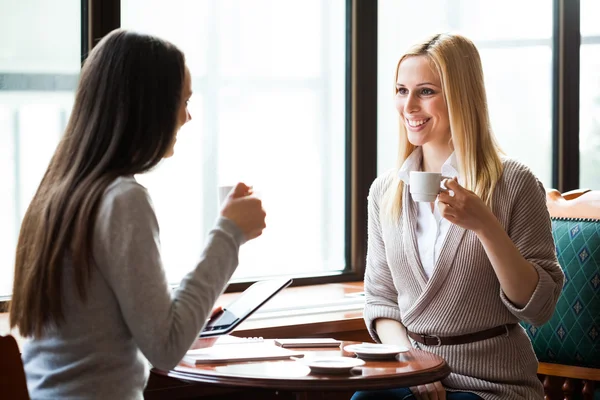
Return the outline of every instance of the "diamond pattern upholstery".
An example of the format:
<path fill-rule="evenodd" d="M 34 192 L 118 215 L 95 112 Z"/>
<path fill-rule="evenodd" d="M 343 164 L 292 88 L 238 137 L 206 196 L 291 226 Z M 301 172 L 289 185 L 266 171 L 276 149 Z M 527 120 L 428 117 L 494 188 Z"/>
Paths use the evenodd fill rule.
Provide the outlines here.
<path fill-rule="evenodd" d="M 565 274 L 565 282 L 554 315 L 548 323 L 538 328 L 526 323 L 522 323 L 530 338 L 539 361 L 593 368 L 600 368 L 600 220 L 564 218 L 552 218 L 552 226 L 558 260 Z"/>

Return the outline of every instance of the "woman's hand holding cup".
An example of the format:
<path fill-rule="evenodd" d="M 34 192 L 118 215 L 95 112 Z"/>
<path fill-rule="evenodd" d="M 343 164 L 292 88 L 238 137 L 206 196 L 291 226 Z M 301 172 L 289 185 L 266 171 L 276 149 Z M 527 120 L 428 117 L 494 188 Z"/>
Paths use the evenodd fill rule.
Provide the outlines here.
<path fill-rule="evenodd" d="M 254 195 L 252 188 L 240 182 L 229 193 L 223 201 L 221 211 L 221 216 L 229 219 L 235 223 L 243 233 L 247 241 L 251 240 L 261 235 L 263 230 L 266 226 L 265 220 L 266 214 L 262 206 L 262 201 Z"/>

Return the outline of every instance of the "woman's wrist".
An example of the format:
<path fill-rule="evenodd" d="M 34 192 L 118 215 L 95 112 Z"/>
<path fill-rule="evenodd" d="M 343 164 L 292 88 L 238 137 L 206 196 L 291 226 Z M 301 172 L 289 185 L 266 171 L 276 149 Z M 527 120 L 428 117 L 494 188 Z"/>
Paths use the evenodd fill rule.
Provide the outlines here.
<path fill-rule="evenodd" d="M 494 214 L 489 210 L 487 216 L 482 222 L 480 228 L 474 231 L 474 232 L 480 241 L 490 240 L 497 236 L 501 232 L 505 232 L 504 229 Z"/>

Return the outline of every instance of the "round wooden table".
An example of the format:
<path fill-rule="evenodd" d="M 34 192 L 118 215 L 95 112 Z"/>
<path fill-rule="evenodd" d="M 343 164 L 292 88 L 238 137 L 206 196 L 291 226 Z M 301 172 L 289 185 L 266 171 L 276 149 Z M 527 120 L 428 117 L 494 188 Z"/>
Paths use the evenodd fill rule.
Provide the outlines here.
<path fill-rule="evenodd" d="M 365 390 L 407 387 L 441 380 L 450 374 L 450 369 L 444 360 L 437 355 L 416 349 L 412 349 L 407 352 L 399 354 L 395 360 L 383 361 L 366 361 L 365 365 L 352 369 L 350 373 L 339 375 L 311 373 L 309 367 L 293 359 L 270 361 L 259 361 L 228 364 L 207 364 L 192 366 L 183 363 L 170 371 L 152 370 L 155 373 L 187 381 L 199 382 L 229 387 L 258 388 L 287 391 L 306 391 Z M 343 342 L 339 349 L 295 349 L 303 352 L 308 357 L 354 356 L 353 352 L 349 354 L 342 349 L 346 346 L 357 342 Z"/>

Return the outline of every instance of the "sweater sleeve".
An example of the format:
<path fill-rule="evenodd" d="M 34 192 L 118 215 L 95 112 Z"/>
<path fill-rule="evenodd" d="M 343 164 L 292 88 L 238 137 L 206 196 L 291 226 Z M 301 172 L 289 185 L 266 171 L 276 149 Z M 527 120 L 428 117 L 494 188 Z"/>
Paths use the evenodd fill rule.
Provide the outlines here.
<path fill-rule="evenodd" d="M 397 298 L 398 294 L 388 265 L 382 233 L 380 217 L 380 207 L 381 199 L 385 190 L 384 181 L 380 178 L 373 183 L 370 189 L 368 200 L 368 242 L 366 266 L 364 282 L 365 298 L 364 319 L 370 334 L 376 342 L 380 341 L 374 326 L 374 321 L 379 318 L 393 319 L 402 322 Z"/>
<path fill-rule="evenodd" d="M 214 305 L 237 266 L 239 246 L 243 239 L 243 234 L 232 221 L 222 218 L 218 219 L 210 234 L 197 266 L 182 280 L 179 289 L 172 294 L 162 264 L 159 245 L 159 228 L 147 190 L 134 181 L 122 183 L 106 193 L 100 205 L 94 233 L 94 255 L 98 269 L 112 289 L 119 304 L 123 319 L 139 348 L 152 365 L 161 369 L 171 369 L 180 361 L 203 327 Z"/>
<path fill-rule="evenodd" d="M 504 292 L 500 289 L 500 296 L 503 303 L 514 315 L 520 319 L 537 326 L 542 325 L 550 319 L 553 313 L 563 285 L 564 275 L 557 260 L 552 232 L 551 220 L 546 205 L 546 194 L 543 186 L 527 168 L 523 167 L 516 174 L 516 179 L 511 180 L 518 187 L 508 229 L 508 234 L 518 249 L 520 253 L 537 271 L 539 278 L 537 285 L 528 303 L 522 308 L 516 307 L 506 296 Z"/>

